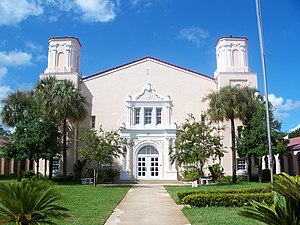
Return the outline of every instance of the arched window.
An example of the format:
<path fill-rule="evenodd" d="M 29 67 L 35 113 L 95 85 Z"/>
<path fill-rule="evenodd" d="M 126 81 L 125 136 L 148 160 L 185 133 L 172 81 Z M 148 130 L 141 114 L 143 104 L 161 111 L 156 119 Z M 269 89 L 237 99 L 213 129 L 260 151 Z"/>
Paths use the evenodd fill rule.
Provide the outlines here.
<path fill-rule="evenodd" d="M 232 52 L 233 58 L 233 66 L 235 67 L 239 67 L 241 65 L 240 58 L 240 54 L 238 50 L 233 50 L 233 54 Z"/>
<path fill-rule="evenodd" d="M 64 67 L 64 60 L 65 62 L 64 57 L 64 53 L 63 52 L 59 52 L 57 55 L 57 59 L 56 64 L 57 67 Z"/>
<path fill-rule="evenodd" d="M 157 155 L 159 154 L 157 150 L 152 146 L 147 146 L 143 147 L 139 150 L 138 155 L 142 154 L 147 155 Z"/>

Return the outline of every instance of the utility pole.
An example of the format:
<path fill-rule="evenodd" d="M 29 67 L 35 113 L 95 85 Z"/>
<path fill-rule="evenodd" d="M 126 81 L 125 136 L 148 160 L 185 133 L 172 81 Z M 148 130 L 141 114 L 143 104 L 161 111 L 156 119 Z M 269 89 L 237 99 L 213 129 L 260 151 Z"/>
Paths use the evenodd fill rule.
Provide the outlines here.
<path fill-rule="evenodd" d="M 269 108 L 268 93 L 268 89 L 266 73 L 265 57 L 264 52 L 263 36 L 262 31 L 262 24 L 261 15 L 260 4 L 260 0 L 256 0 L 256 8 L 257 16 L 258 30 L 259 34 L 260 48 L 262 64 L 263 73 L 264 83 L 265 104 L 266 110 L 267 129 L 268 139 L 269 160 L 269 166 L 271 178 L 271 180 L 272 186 L 274 181 L 273 176 L 273 156 L 272 151 L 271 136 L 270 121 Z"/>

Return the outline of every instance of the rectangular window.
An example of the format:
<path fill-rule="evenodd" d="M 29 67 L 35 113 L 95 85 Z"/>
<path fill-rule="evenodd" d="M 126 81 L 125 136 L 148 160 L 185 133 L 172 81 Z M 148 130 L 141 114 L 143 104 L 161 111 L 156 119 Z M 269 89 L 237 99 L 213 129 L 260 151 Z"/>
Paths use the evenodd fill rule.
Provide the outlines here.
<path fill-rule="evenodd" d="M 140 124 L 140 108 L 135 108 L 134 113 L 134 124 L 137 125 L 135 124 Z"/>
<path fill-rule="evenodd" d="M 201 118 L 201 122 L 204 123 L 205 123 L 206 119 L 206 115 L 203 115 L 202 113 Z"/>
<path fill-rule="evenodd" d="M 145 108 L 144 111 L 144 124 L 151 124 L 152 118 L 152 108 Z"/>
<path fill-rule="evenodd" d="M 161 124 L 162 122 L 162 108 L 157 108 L 156 111 L 156 124 Z"/>
<path fill-rule="evenodd" d="M 246 169 L 246 160 L 244 159 L 237 159 L 237 170 L 240 170 L 245 171 Z"/>
<path fill-rule="evenodd" d="M 93 128 L 94 130 L 96 123 L 96 116 L 91 116 L 91 128 Z"/>
<path fill-rule="evenodd" d="M 53 159 L 53 164 L 52 162 L 53 167 L 53 171 L 59 171 L 60 169 L 60 160 L 58 159 Z"/>

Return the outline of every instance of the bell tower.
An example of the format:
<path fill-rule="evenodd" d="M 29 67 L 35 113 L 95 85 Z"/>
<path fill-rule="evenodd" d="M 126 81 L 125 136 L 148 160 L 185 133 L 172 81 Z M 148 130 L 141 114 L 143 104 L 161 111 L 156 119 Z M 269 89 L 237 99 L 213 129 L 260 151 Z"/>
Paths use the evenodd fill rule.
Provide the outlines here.
<path fill-rule="evenodd" d="M 218 40 L 216 44 L 216 54 L 217 68 L 214 74 L 215 79 L 218 81 L 218 89 L 223 86 L 230 85 L 237 86 L 235 85 L 245 86 L 249 86 L 257 89 L 257 77 L 255 73 L 251 73 L 251 70 L 248 64 L 248 39 L 245 37 L 235 37 L 229 36 L 231 37 L 223 37 Z"/>
<path fill-rule="evenodd" d="M 45 76 L 54 76 L 58 79 L 71 79 L 78 87 L 78 81 L 81 77 L 80 64 L 80 51 L 81 45 L 78 39 L 73 37 L 53 37 L 49 39 L 48 58 L 48 65 L 45 71 L 40 76 L 41 80 Z"/>

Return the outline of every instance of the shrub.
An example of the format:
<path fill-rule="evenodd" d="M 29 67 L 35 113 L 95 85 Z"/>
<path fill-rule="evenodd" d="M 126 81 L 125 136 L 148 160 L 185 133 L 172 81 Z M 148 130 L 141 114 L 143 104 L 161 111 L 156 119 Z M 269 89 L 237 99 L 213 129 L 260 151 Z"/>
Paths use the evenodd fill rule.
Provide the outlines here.
<path fill-rule="evenodd" d="M 214 164 L 213 165 L 208 167 L 208 168 L 210 172 L 210 173 L 209 177 L 214 181 L 221 179 L 224 177 L 224 173 L 223 172 L 224 170 L 222 166 L 218 163 Z"/>
<path fill-rule="evenodd" d="M 28 171 L 23 171 L 22 174 L 22 178 L 29 179 L 33 178 L 36 174 L 34 170 L 26 170 Z"/>
<path fill-rule="evenodd" d="M 178 191 L 177 196 L 180 202 L 182 202 L 182 199 L 189 195 L 196 194 L 216 194 L 220 193 L 229 194 L 247 194 L 264 193 L 269 193 L 271 192 L 271 188 L 253 188 L 249 189 L 249 188 L 247 189 L 240 189 L 222 190 L 204 191 L 203 190 L 199 191 L 193 191 L 179 192 Z"/>
<path fill-rule="evenodd" d="M 190 168 L 188 168 L 184 170 L 183 173 L 183 181 L 193 181 L 196 177 L 197 179 L 199 178 L 198 171 L 194 169 Z"/>
<path fill-rule="evenodd" d="M 228 207 L 239 207 L 247 205 L 253 200 L 259 202 L 265 202 L 270 204 L 273 200 L 272 193 L 243 193 L 245 194 L 238 193 L 234 194 L 228 193 L 205 193 L 203 194 L 192 194 L 187 196 L 182 199 L 182 204 L 187 204 L 193 207 L 205 207 L 209 206 Z"/>
<path fill-rule="evenodd" d="M 30 180 L 24 179 L 20 182 L 8 183 L 0 183 L 0 224 L 15 222 L 15 224 L 57 224 L 52 221 L 53 218 L 58 219 L 63 219 L 69 216 L 68 209 L 57 204 L 62 198 L 61 191 L 53 186 L 51 181 L 40 180 L 35 178 Z"/>
<path fill-rule="evenodd" d="M 266 169 L 262 170 L 262 181 L 265 182 L 272 180 L 271 179 L 270 170 L 269 169 Z"/>

